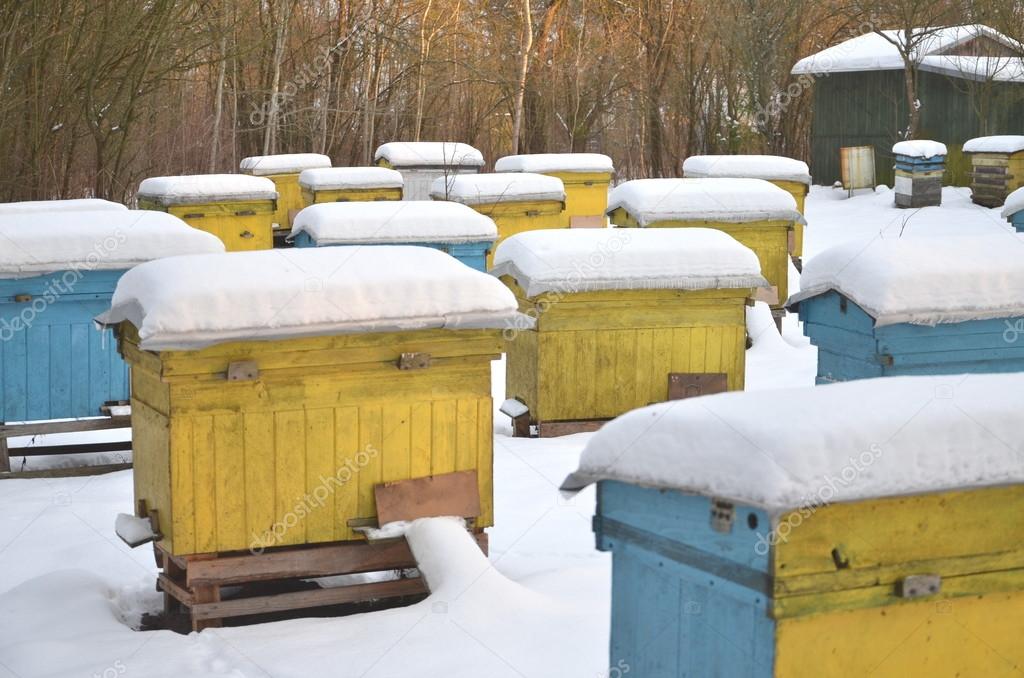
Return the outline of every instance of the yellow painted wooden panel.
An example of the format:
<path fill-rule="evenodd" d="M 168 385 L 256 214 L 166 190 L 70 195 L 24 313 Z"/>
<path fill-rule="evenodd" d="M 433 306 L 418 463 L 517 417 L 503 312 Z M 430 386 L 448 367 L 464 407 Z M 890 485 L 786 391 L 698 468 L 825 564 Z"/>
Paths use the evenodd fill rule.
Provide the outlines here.
<path fill-rule="evenodd" d="M 797 203 L 797 209 L 802 214 L 806 214 L 805 209 L 806 197 L 809 191 L 809 186 L 801 182 L 785 181 L 778 180 L 770 182 L 788 192 L 793 196 Z M 792 255 L 802 258 L 805 226 L 800 223 L 794 223 L 794 228 L 795 246 Z"/>
<path fill-rule="evenodd" d="M 402 188 L 379 188 L 357 189 L 313 190 L 303 187 L 301 199 L 303 206 L 308 206 L 313 204 L 339 202 L 394 201 L 402 200 L 403 195 Z"/>
<path fill-rule="evenodd" d="M 604 216 L 607 210 L 609 186 L 612 178 L 610 173 L 586 173 L 548 172 L 547 175 L 559 178 L 563 181 L 566 194 L 565 209 L 563 213 L 563 220 L 565 227 L 570 225 L 572 217 L 581 216 L 585 217 Z"/>
<path fill-rule="evenodd" d="M 294 210 L 300 210 L 304 207 L 301 187 L 298 182 L 299 173 L 286 173 L 266 176 L 274 182 L 278 194 L 278 198 L 273 220 L 275 230 L 289 231 L 291 227 L 290 213 Z"/>
<path fill-rule="evenodd" d="M 172 494 L 169 457 L 168 432 L 163 415 L 158 411 L 148 406 L 143 400 L 133 397 L 132 402 L 132 422 L 140 428 L 133 435 L 133 475 L 134 495 L 136 502 L 145 499 L 147 510 L 156 510 L 161 526 L 161 530 L 168 534 L 161 544 L 169 547 L 170 543 L 168 524 L 172 511 L 171 500 Z"/>
<path fill-rule="evenodd" d="M 533 230 L 564 228 L 568 225 L 563 216 L 565 204 L 557 201 L 527 201 L 525 202 L 506 202 L 491 204 L 471 205 L 473 209 L 493 219 L 498 229 L 498 238 L 488 253 L 486 263 L 488 270 L 493 264 L 493 255 L 501 241 L 513 235 Z"/>
<path fill-rule="evenodd" d="M 139 204 L 140 209 L 153 209 L 167 212 L 180 218 L 194 228 L 208 232 L 220 238 L 228 251 L 241 251 L 270 249 L 273 244 L 272 225 L 277 208 L 275 201 L 231 202 L 164 207 L 140 199 Z"/>

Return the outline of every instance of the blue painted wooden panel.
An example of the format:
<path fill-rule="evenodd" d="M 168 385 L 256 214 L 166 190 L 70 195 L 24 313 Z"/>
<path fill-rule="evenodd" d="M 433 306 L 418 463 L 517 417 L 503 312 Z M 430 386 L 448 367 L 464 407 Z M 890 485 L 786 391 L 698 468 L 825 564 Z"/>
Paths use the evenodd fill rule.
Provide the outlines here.
<path fill-rule="evenodd" d="M 1024 210 L 1023 210 L 1013 215 L 1010 216 L 1009 221 L 1014 227 L 1017 232 L 1024 233 Z"/>
<path fill-rule="evenodd" d="M 945 156 L 937 156 L 929 159 L 919 158 L 914 158 L 897 154 L 895 157 L 895 169 L 913 173 L 919 173 L 936 171 L 945 169 L 946 160 Z"/>
<path fill-rule="evenodd" d="M 123 271 L 69 271 L 16 280 L 0 279 L 0 421 L 22 421 L 99 416 L 104 402 L 129 399 L 128 367 L 119 356 L 111 333 L 98 330 L 91 320 L 109 307 L 111 296 Z M 18 295 L 31 295 L 31 301 L 16 301 Z"/>
<path fill-rule="evenodd" d="M 599 483 L 595 528 L 599 549 L 613 551 L 612 627 L 609 666 L 629 665 L 631 675 L 655 678 L 756 677 L 773 675 L 775 623 L 768 615 L 770 585 L 767 537 L 770 527 L 769 517 L 758 509 L 736 506 L 734 528 L 728 533 L 715 532 L 710 525 L 711 500 L 703 497 L 607 481 Z"/>
<path fill-rule="evenodd" d="M 486 255 L 492 246 L 492 241 L 475 242 L 454 244 L 448 243 L 373 243 L 373 246 L 382 245 L 410 245 L 427 247 L 445 252 L 470 267 L 482 272 L 487 272 L 486 265 Z M 319 245 L 304 231 L 298 234 L 294 240 L 294 247 L 315 247 Z"/>

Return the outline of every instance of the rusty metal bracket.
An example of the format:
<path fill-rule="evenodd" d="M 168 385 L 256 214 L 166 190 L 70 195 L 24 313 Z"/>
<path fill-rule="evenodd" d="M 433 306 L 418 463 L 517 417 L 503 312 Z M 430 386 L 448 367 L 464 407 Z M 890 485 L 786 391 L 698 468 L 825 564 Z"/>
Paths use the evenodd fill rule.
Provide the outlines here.
<path fill-rule="evenodd" d="M 901 598 L 908 599 L 913 599 L 931 596 L 940 593 L 942 580 L 940 575 L 930 574 L 923 575 L 910 575 L 897 582 L 897 593 Z"/>

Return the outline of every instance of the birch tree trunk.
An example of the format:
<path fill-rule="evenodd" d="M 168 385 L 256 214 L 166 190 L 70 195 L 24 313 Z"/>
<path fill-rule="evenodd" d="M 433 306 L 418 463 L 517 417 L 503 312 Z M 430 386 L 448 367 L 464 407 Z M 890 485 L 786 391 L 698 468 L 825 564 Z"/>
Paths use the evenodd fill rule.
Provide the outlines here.
<path fill-rule="evenodd" d="M 511 153 L 514 155 L 519 153 L 520 136 L 527 78 L 529 69 L 529 59 L 532 48 L 533 34 L 530 0 L 523 0 L 523 20 L 522 25 L 523 31 L 520 66 L 517 83 L 511 137 L 512 148 Z"/>

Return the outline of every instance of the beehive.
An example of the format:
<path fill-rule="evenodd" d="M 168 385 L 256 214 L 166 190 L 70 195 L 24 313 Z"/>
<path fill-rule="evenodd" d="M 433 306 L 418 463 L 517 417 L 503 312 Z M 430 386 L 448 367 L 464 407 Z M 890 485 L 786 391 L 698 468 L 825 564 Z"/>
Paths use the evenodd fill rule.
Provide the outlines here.
<path fill-rule="evenodd" d="M 609 156 L 593 153 L 567 153 L 563 154 L 534 154 L 507 156 L 499 159 L 495 164 L 495 172 L 524 172 L 542 174 L 559 178 L 563 183 L 566 195 L 563 217 L 567 227 L 604 227 L 606 223 L 605 213 L 607 209 L 609 187 L 614 174 L 613 162 Z"/>
<path fill-rule="evenodd" d="M 180 218 L 193 227 L 210 233 L 221 239 L 228 251 L 237 251 L 269 249 L 273 246 L 273 224 L 277 208 L 277 193 L 274 183 L 268 178 L 243 175 L 192 175 L 186 176 L 149 178 L 141 183 L 138 195 L 138 204 L 141 209 L 164 211 Z"/>
<path fill-rule="evenodd" d="M 886 376 L 1024 371 L 1024 264 L 1008 236 L 981 235 L 972 237 L 877 239 L 868 245 L 852 243 L 829 249 L 808 262 L 802 276 L 802 291 L 792 298 L 790 308 L 799 312 L 805 333 L 818 348 L 818 383 Z"/>
<path fill-rule="evenodd" d="M 895 157 L 895 199 L 897 208 L 916 208 L 941 205 L 943 181 L 947 152 L 945 144 L 924 140 L 913 140 L 896 143 L 892 150 Z"/>
<path fill-rule="evenodd" d="M 796 202 L 797 208 L 801 215 L 805 214 L 805 201 L 810 189 L 811 177 L 808 165 L 801 161 L 781 156 L 759 155 L 711 155 L 707 156 L 692 156 L 684 161 L 683 168 L 684 178 L 749 178 L 766 180 L 791 194 Z M 798 221 L 794 223 L 792 254 L 798 258 L 803 257 L 804 222 Z"/>
<path fill-rule="evenodd" d="M 1018 233 L 1024 233 L 1024 188 L 1018 189 L 1007 198 L 1002 213 L 1003 218 L 1007 219 Z"/>
<path fill-rule="evenodd" d="M 762 273 L 772 287 L 773 309 L 781 309 L 787 297 L 790 256 L 794 224 L 802 220 L 792 195 L 764 180 L 711 178 L 707 179 L 649 179 L 624 182 L 611 192 L 608 213 L 613 224 L 619 227 L 663 228 L 694 227 L 712 228 L 724 231 L 754 251 L 760 260 Z"/>
<path fill-rule="evenodd" d="M 123 278 L 103 323 L 119 324 L 119 348 L 131 366 L 136 501 L 158 512 L 162 537 L 159 545 L 170 554 L 190 554 L 363 539 L 354 528 L 375 524 L 374 489 L 384 482 L 475 470 L 481 509 L 474 526 L 479 529 L 493 523 L 491 361 L 501 354 L 500 330 L 515 317 L 515 300 L 498 280 L 465 267 L 441 252 L 421 247 L 332 247 L 279 253 L 263 252 L 186 258 L 140 266 Z M 320 497 L 317 505 L 296 509 L 311 497 Z"/>
<path fill-rule="evenodd" d="M 1024 661 L 1020 635 L 1024 622 L 1024 469 L 1019 454 L 1019 412 L 1024 403 L 1024 377 L 1018 374 L 871 380 L 823 387 L 717 395 L 635 411 L 605 426 L 586 446 L 578 470 L 562 486 L 569 491 L 597 481 L 597 508 L 594 524 L 598 548 L 612 553 L 611 659 L 648 678 L 713 675 L 776 678 L 871 676 L 996 675 Z"/>
<path fill-rule="evenodd" d="M 988 207 L 998 207 L 1003 205 L 1007 196 L 1024 185 L 1024 136 L 1004 135 L 978 138 L 967 141 L 963 147 L 964 154 L 970 157 L 972 165 L 972 202 Z"/>
<path fill-rule="evenodd" d="M 66 199 L 64 200 L 52 200 L 26 201 L 7 203 L 0 203 L 0 216 L 41 212 L 70 211 L 78 212 L 97 211 L 123 211 L 128 209 L 123 204 L 101 199 Z"/>
<path fill-rule="evenodd" d="M 296 218 L 291 236 L 296 247 L 318 247 L 348 245 L 414 245 L 428 247 L 442 251 L 475 269 L 486 273 L 486 256 L 497 237 L 497 228 L 491 219 L 462 204 L 436 201 L 390 201 L 375 203 L 331 203 L 315 205 L 303 210 Z"/>
<path fill-rule="evenodd" d="M 474 174 L 479 172 L 485 163 L 480 151 L 467 144 L 456 142 L 390 142 L 379 146 L 374 155 L 374 162 L 381 166 L 397 170 L 402 174 L 404 182 L 403 200 L 430 200 L 431 188 L 435 180 L 463 174 Z"/>
<path fill-rule="evenodd" d="M 534 231 L 513 236 L 499 245 L 492 274 L 497 275 L 515 292 L 521 312 L 536 323 L 508 331 L 506 397 L 520 402 L 529 412 L 529 422 L 544 436 L 578 431 L 647 404 L 706 392 L 743 389 L 746 330 L 745 307 L 755 288 L 765 285 L 756 255 L 723 232 L 707 229 L 663 229 L 656 231 L 599 229 L 574 229 L 554 231 Z"/>
<path fill-rule="evenodd" d="M 492 219 L 498 227 L 498 245 L 504 239 L 519 233 L 535 230 L 565 228 L 566 224 L 563 215 L 565 204 L 565 191 L 560 178 L 528 173 L 492 173 L 494 174 L 464 175 L 436 179 L 431 189 L 431 198 L 461 203 Z M 488 268 L 493 260 L 493 254 L 488 254 Z"/>
<path fill-rule="evenodd" d="M 382 167 L 340 167 L 333 168 L 306 170 L 299 177 L 299 182 L 302 192 L 302 207 L 320 203 L 337 202 L 395 201 L 403 198 L 403 178 L 400 172 Z"/>
<path fill-rule="evenodd" d="M 326 155 L 311 153 L 298 153 L 247 157 L 240 162 L 240 171 L 244 174 L 269 178 L 273 181 L 278 195 L 277 206 L 273 221 L 273 230 L 278 231 L 286 231 L 290 229 L 292 216 L 304 206 L 303 195 L 299 183 L 299 175 L 306 170 L 331 167 L 331 159 Z"/>

